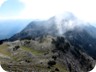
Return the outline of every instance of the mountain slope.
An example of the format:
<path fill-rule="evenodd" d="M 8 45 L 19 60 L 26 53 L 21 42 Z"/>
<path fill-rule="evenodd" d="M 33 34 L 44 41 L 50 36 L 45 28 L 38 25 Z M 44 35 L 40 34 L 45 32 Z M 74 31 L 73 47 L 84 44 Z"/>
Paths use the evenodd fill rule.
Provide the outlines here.
<path fill-rule="evenodd" d="M 29 39 L 32 38 L 40 37 L 41 36 L 46 35 L 50 34 L 48 35 L 52 34 L 50 35 L 55 35 L 57 32 L 56 26 L 54 20 L 50 21 L 52 20 L 50 19 L 47 21 L 33 21 L 19 33 L 11 37 L 10 40 L 22 39 L 29 38 Z"/>
<path fill-rule="evenodd" d="M 56 37 L 48 35 L 46 36 L 41 37 L 43 38 L 39 38 L 35 40 L 23 40 L 19 41 L 19 40 L 13 42 L 9 42 L 7 43 L 6 41 L 7 46 L 10 46 L 5 50 L 9 52 L 7 53 L 10 53 L 10 57 L 6 62 L 6 58 L 0 58 L 4 61 L 2 62 L 1 60 L 2 66 L 3 68 L 8 71 L 24 72 L 28 71 L 29 72 L 35 71 L 33 72 L 50 72 L 48 71 L 53 72 L 87 72 L 91 70 L 92 70 L 95 65 L 95 60 L 84 52 L 84 50 L 80 47 L 72 45 L 67 39 L 62 36 L 54 36 Z M 3 54 L 6 52 L 1 53 Z"/>
<path fill-rule="evenodd" d="M 55 52 L 57 51 L 59 55 L 62 60 L 60 60 L 66 64 L 69 71 L 70 72 L 86 72 L 91 70 L 92 68 L 92 66 L 93 68 L 95 64 L 92 64 L 96 62 L 88 55 L 86 53 L 83 49 L 78 46 L 71 45 L 66 39 L 63 38 L 65 37 L 57 37 L 57 40 L 54 42 L 56 47 Z"/>
<path fill-rule="evenodd" d="M 65 33 L 66 38 L 74 45 L 82 47 L 85 51 L 85 52 L 91 56 L 95 59 L 96 59 L 96 38 L 92 37 L 86 30 L 80 31 L 79 32 L 75 30 L 71 31 L 69 31 Z"/>
<path fill-rule="evenodd" d="M 33 21 L 19 33 L 17 34 L 16 34 L 9 39 L 12 41 L 19 39 L 33 39 L 44 36 L 44 35 L 47 36 L 45 35 L 60 36 L 64 36 L 71 42 L 72 42 L 73 45 L 77 45 L 82 47 L 85 51 L 85 52 L 91 56 L 95 59 L 96 59 L 96 45 L 95 47 L 96 43 L 96 39 L 95 34 L 96 34 L 95 32 L 96 28 L 87 23 L 85 23 L 76 18 L 73 14 L 72 16 L 72 13 L 67 13 L 67 16 L 66 14 L 60 17 L 60 16 L 50 18 L 50 19 L 43 21 Z"/>
<path fill-rule="evenodd" d="M 1 21 L 0 19 L 0 40 L 3 39 L 9 38 L 15 34 L 19 32 L 25 27 L 26 27 L 26 25 L 32 20 L 3 20 Z"/>

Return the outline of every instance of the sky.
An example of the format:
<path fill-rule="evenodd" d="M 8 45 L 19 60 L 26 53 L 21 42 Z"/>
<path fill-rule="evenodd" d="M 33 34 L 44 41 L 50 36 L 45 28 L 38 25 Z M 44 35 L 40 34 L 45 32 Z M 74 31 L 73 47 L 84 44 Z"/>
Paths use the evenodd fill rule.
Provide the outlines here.
<path fill-rule="evenodd" d="M 71 12 L 80 19 L 85 21 L 88 22 L 96 23 L 96 13 L 95 15 L 96 11 L 95 9 L 96 5 L 96 1 L 94 0 L 0 0 L 0 19 L 47 19 L 55 15 L 60 14 L 66 12 Z"/>

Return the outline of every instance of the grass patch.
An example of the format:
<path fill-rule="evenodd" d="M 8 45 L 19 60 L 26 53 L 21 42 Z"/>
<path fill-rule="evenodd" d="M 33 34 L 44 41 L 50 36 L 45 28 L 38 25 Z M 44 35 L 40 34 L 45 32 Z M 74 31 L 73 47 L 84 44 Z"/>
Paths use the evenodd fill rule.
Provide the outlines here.
<path fill-rule="evenodd" d="M 60 72 L 68 72 L 65 66 L 57 63 L 57 64 L 54 66 L 60 70 Z"/>
<path fill-rule="evenodd" d="M 46 72 L 50 70 L 48 69 L 47 68 L 47 67 L 39 65 L 15 65 L 17 64 L 14 65 L 2 64 L 3 69 L 8 71 L 19 72 L 24 72 L 25 70 L 29 72 L 35 71 L 36 72 Z"/>
<path fill-rule="evenodd" d="M 41 51 L 30 48 L 25 46 L 21 46 L 22 49 L 26 51 L 30 52 L 35 55 L 42 55 L 46 52 L 45 51 Z"/>
<path fill-rule="evenodd" d="M 11 54 L 12 53 L 8 52 L 7 48 L 10 47 L 6 44 L 2 44 L 1 46 L 0 44 L 0 53 L 6 55 L 7 56 L 11 56 Z"/>

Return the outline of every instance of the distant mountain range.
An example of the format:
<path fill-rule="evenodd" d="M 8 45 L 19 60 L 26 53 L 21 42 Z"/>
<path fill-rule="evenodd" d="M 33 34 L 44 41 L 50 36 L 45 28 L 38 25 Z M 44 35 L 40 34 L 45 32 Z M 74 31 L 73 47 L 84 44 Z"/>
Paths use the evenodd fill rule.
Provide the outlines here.
<path fill-rule="evenodd" d="M 31 20 L 0 20 L 0 40 L 3 39 L 9 38 L 15 34 L 21 31 Z"/>

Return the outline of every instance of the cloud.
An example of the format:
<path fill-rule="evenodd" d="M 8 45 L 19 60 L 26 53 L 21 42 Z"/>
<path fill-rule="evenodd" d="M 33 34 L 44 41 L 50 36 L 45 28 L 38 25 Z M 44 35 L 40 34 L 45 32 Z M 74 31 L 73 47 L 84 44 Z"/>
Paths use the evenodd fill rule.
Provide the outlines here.
<path fill-rule="evenodd" d="M 96 16 L 95 12 L 96 14 L 95 6 L 96 8 L 95 0 L 86 0 L 88 1 L 84 0 L 19 0 L 24 3 L 26 7 L 25 8 L 21 13 L 21 17 L 26 18 L 24 17 L 29 18 L 35 18 L 35 19 L 37 18 L 42 19 L 46 19 L 54 15 L 62 13 L 65 11 L 68 11 L 73 13 L 82 20 L 88 21 L 91 22 L 96 21 Z"/>
<path fill-rule="evenodd" d="M 25 9 L 22 11 L 21 16 L 23 16 L 24 19 L 24 15 L 26 18 L 34 18 L 34 19 L 39 18 L 40 19 L 41 18 L 42 19 L 48 18 L 54 15 L 56 10 L 55 8 L 57 8 L 55 7 L 56 5 L 55 5 L 55 0 L 50 1 L 50 0 L 29 0 L 28 2 L 27 0 L 21 0 L 25 4 L 26 7 L 25 7 Z M 54 4 L 53 4 L 54 1 Z M 52 6 L 52 5 L 54 5 Z M 54 9 L 53 8 L 54 8 Z M 26 16 L 25 15 L 26 15 Z"/>
<path fill-rule="evenodd" d="M 4 18 L 4 14 L 5 16 L 6 14 L 7 18 L 10 18 L 10 14 L 11 16 L 11 18 L 23 19 L 47 19 L 57 14 L 58 14 L 62 13 L 66 11 L 71 12 L 76 15 L 79 19 L 89 22 L 96 22 L 96 13 L 95 6 L 96 8 L 95 0 L 7 0 L 6 4 L 8 2 L 12 3 L 10 5 L 6 5 L 5 10 L 6 8 L 6 12 L 4 9 L 3 11 L 4 7 L 3 6 L 0 14 L 3 15 L 3 17 L 0 18 Z M 7 8 L 11 10 L 12 11 L 8 11 Z"/>
<path fill-rule="evenodd" d="M 57 15 L 55 17 L 55 22 L 59 35 L 61 35 L 67 32 L 67 31 L 74 30 L 76 28 L 78 28 L 78 31 L 82 31 L 83 26 L 89 25 L 89 24 L 83 21 L 78 19 L 75 15 L 69 12 L 64 12 L 63 14 Z"/>
<path fill-rule="evenodd" d="M 0 8 L 2 6 L 5 1 L 6 3 L 6 0 L 0 0 Z"/>

